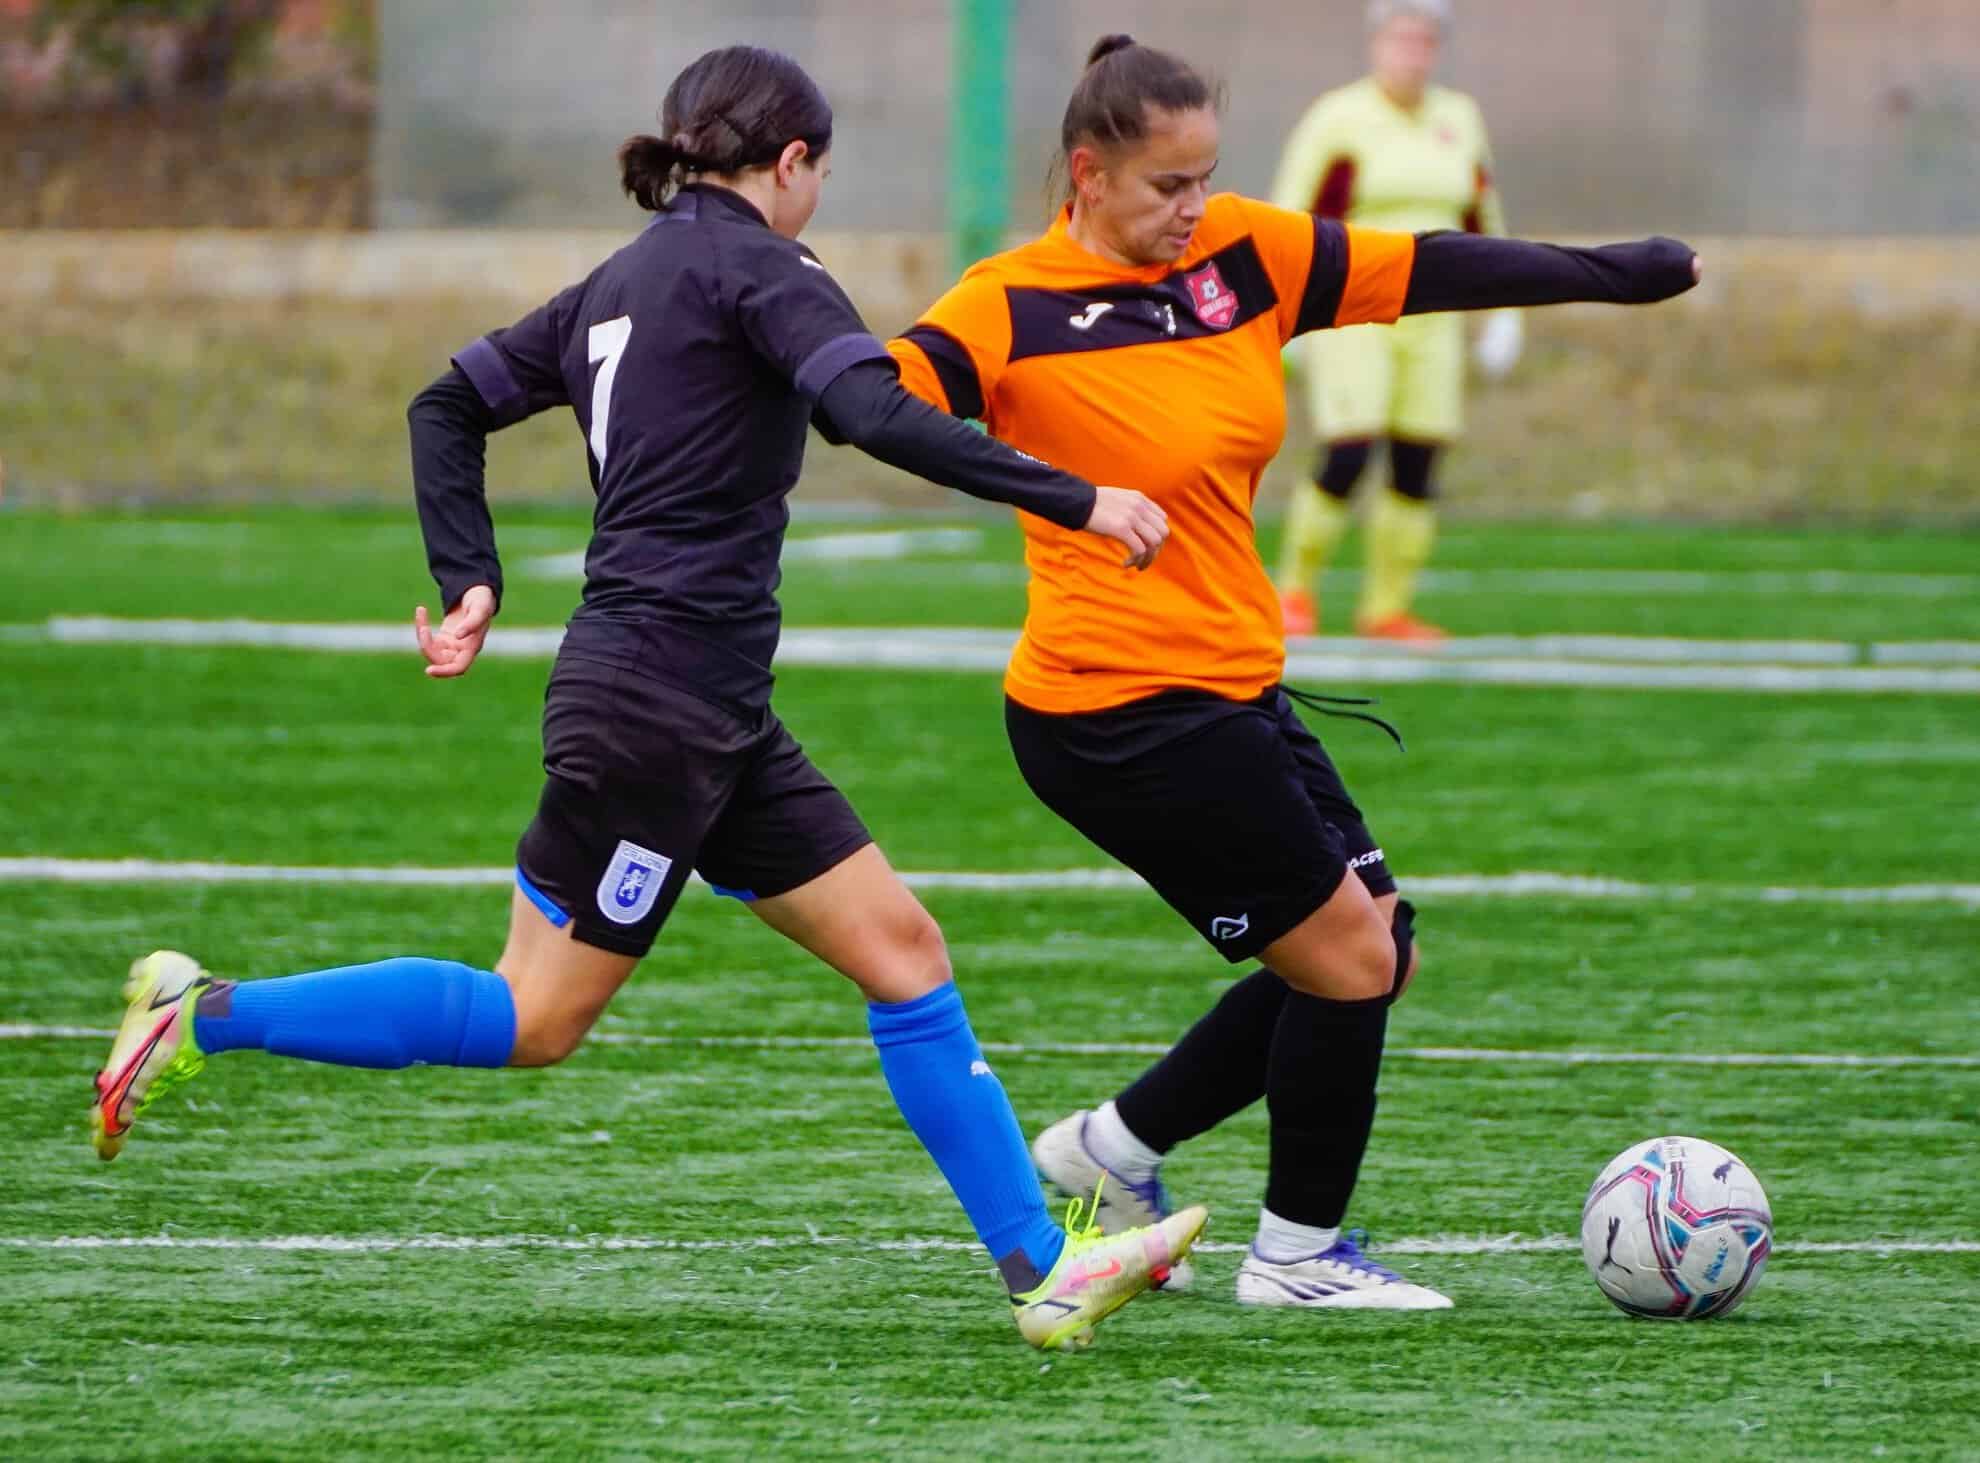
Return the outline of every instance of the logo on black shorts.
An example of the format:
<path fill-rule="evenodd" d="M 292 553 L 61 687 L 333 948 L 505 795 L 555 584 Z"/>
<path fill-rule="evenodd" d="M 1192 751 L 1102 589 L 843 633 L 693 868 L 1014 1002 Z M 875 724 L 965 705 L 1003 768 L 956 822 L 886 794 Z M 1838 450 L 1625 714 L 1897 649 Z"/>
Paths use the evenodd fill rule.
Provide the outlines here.
<path fill-rule="evenodd" d="M 1248 931 L 1249 923 L 1248 914 L 1242 914 L 1236 917 L 1220 916 L 1213 918 L 1210 927 L 1211 936 L 1216 940 L 1228 941 L 1242 935 Z"/>
<path fill-rule="evenodd" d="M 637 923 L 653 909 L 671 865 L 672 860 L 630 842 L 621 840 L 598 885 L 596 902 L 601 913 L 615 924 L 629 925 Z"/>

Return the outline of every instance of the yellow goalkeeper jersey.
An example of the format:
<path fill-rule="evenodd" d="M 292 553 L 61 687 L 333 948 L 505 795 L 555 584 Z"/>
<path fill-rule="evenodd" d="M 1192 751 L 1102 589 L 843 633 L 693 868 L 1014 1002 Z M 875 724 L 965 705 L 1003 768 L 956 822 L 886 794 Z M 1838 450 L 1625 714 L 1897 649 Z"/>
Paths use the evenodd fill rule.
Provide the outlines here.
<path fill-rule="evenodd" d="M 1348 220 L 1361 227 L 1415 233 L 1440 228 L 1503 235 L 1505 230 L 1484 124 L 1477 104 L 1466 94 L 1433 85 L 1413 112 L 1400 108 L 1369 77 L 1321 95 L 1309 108 L 1288 138 L 1271 195 L 1277 206 Z"/>

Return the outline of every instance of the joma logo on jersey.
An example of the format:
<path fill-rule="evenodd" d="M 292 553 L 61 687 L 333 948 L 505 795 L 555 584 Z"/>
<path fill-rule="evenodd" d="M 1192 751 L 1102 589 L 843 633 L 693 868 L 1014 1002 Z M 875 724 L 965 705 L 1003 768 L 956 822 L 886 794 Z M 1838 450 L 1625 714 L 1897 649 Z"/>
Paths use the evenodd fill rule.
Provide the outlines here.
<path fill-rule="evenodd" d="M 1083 331 L 1089 330 L 1103 315 L 1114 308 L 1113 302 L 1093 302 L 1086 305 L 1083 314 L 1069 317 L 1069 323 L 1073 328 Z"/>
<path fill-rule="evenodd" d="M 596 898 L 598 909 L 608 920 L 624 925 L 636 924 L 652 910 L 671 867 L 671 859 L 626 841 L 620 841 L 599 882 Z"/>
<path fill-rule="evenodd" d="M 1195 312 L 1205 326 L 1218 330 L 1229 329 L 1239 309 L 1238 299 L 1225 282 L 1214 260 L 1183 276 L 1190 290 Z"/>

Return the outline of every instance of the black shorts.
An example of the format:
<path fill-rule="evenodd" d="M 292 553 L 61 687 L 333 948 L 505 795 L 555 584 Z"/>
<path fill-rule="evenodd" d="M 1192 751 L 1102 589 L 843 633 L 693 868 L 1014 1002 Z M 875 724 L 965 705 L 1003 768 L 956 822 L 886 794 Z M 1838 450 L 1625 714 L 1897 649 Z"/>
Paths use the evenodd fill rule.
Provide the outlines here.
<path fill-rule="evenodd" d="M 774 713 L 723 706 L 631 669 L 563 656 L 549 677 L 543 725 L 545 784 L 537 814 L 518 844 L 518 885 L 555 924 L 571 923 L 575 937 L 592 946 L 639 957 L 648 952 L 693 869 L 720 892 L 746 900 L 783 894 L 819 876 L 873 840 L 846 799 L 813 764 Z"/>
<path fill-rule="evenodd" d="M 1007 729 L 1020 771 L 1040 800 L 1103 850 L 1143 878 L 1229 961 L 1245 961 L 1296 927 L 1328 900 L 1351 868 L 1374 895 L 1397 888 L 1379 847 L 1324 749 L 1297 715 L 1289 698 L 1276 686 L 1252 702 L 1235 702 L 1192 690 L 1170 692 L 1106 711 L 1073 715 L 1044 714 L 1006 700 Z"/>

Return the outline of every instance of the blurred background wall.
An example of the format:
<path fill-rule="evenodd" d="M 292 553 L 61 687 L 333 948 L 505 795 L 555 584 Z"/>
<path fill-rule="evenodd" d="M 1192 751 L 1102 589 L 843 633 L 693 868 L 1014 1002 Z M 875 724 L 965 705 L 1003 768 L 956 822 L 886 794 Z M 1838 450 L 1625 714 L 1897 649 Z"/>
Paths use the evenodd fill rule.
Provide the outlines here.
<path fill-rule="evenodd" d="M 790 50 L 818 76 L 838 109 L 838 159 L 811 241 L 882 332 L 901 327 L 954 276 L 948 210 L 957 179 L 1002 178 L 1011 230 L 1034 231 L 1045 217 L 1044 177 L 1066 96 L 1092 39 L 1117 28 L 1195 59 L 1230 82 L 1223 178 L 1241 190 L 1265 189 L 1285 132 L 1314 95 L 1362 73 L 1362 0 L 1257 0 L 1217 7 L 1172 0 L 1011 0 L 1002 13 L 1009 53 L 1007 147 L 953 137 L 958 51 L 993 0 L 563 0 L 0 0 L 0 493 L 56 501 L 397 493 L 404 478 L 403 402 L 464 342 L 582 273 L 639 221 L 617 190 L 613 150 L 628 132 L 650 129 L 667 80 L 706 47 L 746 40 Z M 1528 359 L 1510 380 L 1478 388 L 1472 435 L 1447 478 L 1457 512 L 1980 518 L 1980 0 L 1458 0 L 1443 78 L 1482 101 L 1515 231 L 1546 238 L 1680 232 L 1706 253 L 1708 286 L 1666 311 L 1541 313 Z M 565 425 L 540 421 L 503 435 L 490 462 L 494 490 L 583 495 L 583 464 Z M 927 501 L 927 494 L 847 453 L 815 451 L 805 492 Z M 1267 497 L 1300 472 L 1306 448 L 1297 424 Z"/>
<path fill-rule="evenodd" d="M 1491 127 L 1511 211 L 1522 227 L 1545 232 L 1661 228 L 1699 233 L 1898 234 L 1961 232 L 1980 228 L 1980 8 L 1968 0 L 1460 0 L 1446 78 L 1479 96 Z M 574 223 L 620 217 L 609 150 L 626 133 L 648 127 L 667 79 L 702 50 L 740 39 L 789 49 L 817 74 L 838 111 L 842 154 L 823 227 L 941 228 L 949 130 L 950 7 L 941 0 L 737 0 L 719 7 L 620 0 L 397 0 L 380 8 L 376 219 L 383 225 Z M 1361 75 L 1364 46 L 1360 0 L 1254 0 L 1223 6 L 1184 0 L 1014 0 L 1011 11 L 1014 218 L 1035 219 L 1064 101 L 1092 39 L 1118 29 L 1185 55 L 1230 80 L 1225 169 L 1235 188 L 1264 189 L 1284 134 L 1313 95 Z"/>

